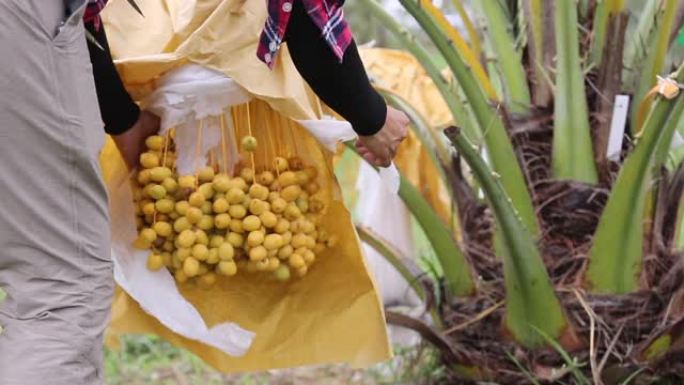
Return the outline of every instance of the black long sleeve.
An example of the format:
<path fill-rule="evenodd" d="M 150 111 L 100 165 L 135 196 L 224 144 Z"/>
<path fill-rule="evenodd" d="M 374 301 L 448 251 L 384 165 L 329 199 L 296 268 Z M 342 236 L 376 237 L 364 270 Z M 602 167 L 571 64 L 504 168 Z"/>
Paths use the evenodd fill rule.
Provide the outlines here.
<path fill-rule="evenodd" d="M 86 23 L 86 28 L 103 48 L 98 47 L 88 39 L 88 47 L 92 64 L 98 101 L 106 133 L 116 135 L 124 133 L 134 125 L 140 114 L 140 109 L 127 92 L 121 80 L 111 57 L 104 26 L 96 30 L 92 23 Z"/>
<path fill-rule="evenodd" d="M 354 41 L 347 49 L 341 63 L 322 37 L 320 29 L 315 25 L 305 10 L 300 0 L 295 0 L 285 37 L 291 55 L 296 68 L 317 95 L 331 108 L 351 123 L 355 131 L 361 136 L 372 135 L 379 131 L 385 123 L 387 111 L 387 105 L 383 99 L 371 85 Z"/>
<path fill-rule="evenodd" d="M 379 131 L 385 123 L 387 107 L 383 99 L 372 87 L 363 66 L 355 43 L 352 41 L 345 53 L 344 59 L 341 63 L 321 36 L 321 32 L 306 13 L 300 0 L 296 0 L 294 4 L 285 39 L 287 43 L 296 68 L 318 96 L 329 106 L 352 124 L 355 131 L 360 135 L 372 135 Z M 90 41 L 88 43 L 100 109 L 107 133 L 115 135 L 125 132 L 137 121 L 140 111 L 124 87 L 112 60 L 103 25 L 97 30 L 88 22 L 86 27 L 104 49 L 98 47 Z"/>

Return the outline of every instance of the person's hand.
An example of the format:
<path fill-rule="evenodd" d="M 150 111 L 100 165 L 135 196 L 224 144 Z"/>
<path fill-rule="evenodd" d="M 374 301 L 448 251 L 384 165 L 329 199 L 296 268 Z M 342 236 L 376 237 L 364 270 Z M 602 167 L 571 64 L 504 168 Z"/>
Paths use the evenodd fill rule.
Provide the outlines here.
<path fill-rule="evenodd" d="M 130 170 L 134 170 L 138 168 L 140 154 L 145 151 L 145 141 L 149 136 L 156 135 L 160 128 L 160 118 L 148 111 L 141 111 L 139 118 L 133 126 L 125 132 L 119 135 L 113 136 L 114 140 L 126 163 Z"/>
<path fill-rule="evenodd" d="M 388 106 L 387 109 L 387 115 L 385 123 L 381 130 L 374 135 L 370 136 L 360 136 L 356 144 L 357 149 L 360 155 L 370 163 L 379 167 L 388 167 L 396 154 L 397 148 L 405 138 L 407 134 L 409 119 L 403 112 Z"/>

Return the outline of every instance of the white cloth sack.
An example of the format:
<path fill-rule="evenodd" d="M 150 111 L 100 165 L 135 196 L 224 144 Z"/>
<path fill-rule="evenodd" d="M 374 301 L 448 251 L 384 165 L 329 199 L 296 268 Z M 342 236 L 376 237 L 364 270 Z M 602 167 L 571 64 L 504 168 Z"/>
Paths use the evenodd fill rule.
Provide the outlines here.
<path fill-rule="evenodd" d="M 361 163 L 357 181 L 358 201 L 355 209 L 359 217 L 358 224 L 370 230 L 382 239 L 390 244 L 405 258 L 417 254 L 411 226 L 410 212 L 396 192 L 392 190 L 395 186 L 388 186 L 385 177 L 366 163 Z M 403 276 L 379 253 L 370 245 L 362 243 L 364 255 L 376 279 L 384 306 L 411 316 L 421 318 L 426 314 L 426 306 Z M 395 327 L 390 327 L 389 331 L 392 342 L 399 345 L 408 346 L 414 346 L 421 342 L 421 338 L 417 333 L 405 328 Z"/>

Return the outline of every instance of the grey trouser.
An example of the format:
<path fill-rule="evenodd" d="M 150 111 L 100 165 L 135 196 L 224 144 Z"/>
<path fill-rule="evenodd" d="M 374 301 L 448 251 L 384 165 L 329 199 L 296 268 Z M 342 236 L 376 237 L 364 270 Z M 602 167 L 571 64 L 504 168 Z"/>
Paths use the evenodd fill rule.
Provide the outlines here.
<path fill-rule="evenodd" d="M 0 0 L 0 285 L 9 295 L 0 309 L 0 325 L 5 329 L 0 336 L 0 385 L 90 385 L 102 383 L 102 338 L 108 319 L 113 286 L 106 190 L 101 178 L 98 162 L 98 153 L 104 140 L 82 21 L 84 0 Z M 66 20 L 65 2 L 71 4 L 74 13 Z"/>

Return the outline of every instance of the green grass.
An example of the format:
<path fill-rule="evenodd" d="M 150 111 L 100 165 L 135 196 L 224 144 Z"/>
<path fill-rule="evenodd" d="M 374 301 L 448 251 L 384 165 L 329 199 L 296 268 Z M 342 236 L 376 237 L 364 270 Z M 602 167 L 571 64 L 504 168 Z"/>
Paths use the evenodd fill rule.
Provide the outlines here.
<path fill-rule="evenodd" d="M 122 346 L 120 351 L 105 350 L 106 385 L 281 385 L 312 385 L 316 384 L 337 385 L 391 385 L 406 384 L 416 385 L 441 384 L 442 370 L 433 351 L 421 348 L 411 349 L 395 349 L 396 357 L 388 362 L 364 370 L 354 369 L 341 365 L 277 370 L 261 373 L 234 375 L 227 375 L 216 372 L 191 353 L 174 347 L 170 344 L 156 337 L 148 336 L 129 336 L 121 339 Z"/>

